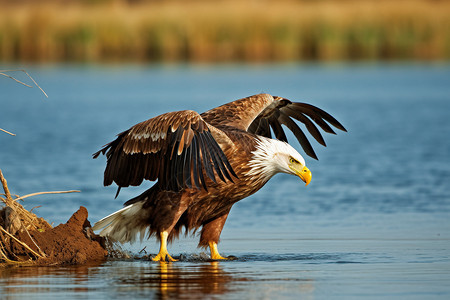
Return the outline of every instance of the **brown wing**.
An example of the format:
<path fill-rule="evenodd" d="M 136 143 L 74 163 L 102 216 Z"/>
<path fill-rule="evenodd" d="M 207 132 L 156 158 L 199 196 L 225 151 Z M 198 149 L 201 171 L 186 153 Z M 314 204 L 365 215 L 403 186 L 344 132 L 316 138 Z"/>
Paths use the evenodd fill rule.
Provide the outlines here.
<path fill-rule="evenodd" d="M 121 187 L 134 186 L 140 185 L 144 179 L 152 181 L 157 180 L 163 189 L 177 191 L 185 187 L 194 187 L 207 189 L 203 173 L 203 169 L 208 177 L 216 182 L 214 171 L 225 182 L 225 177 L 232 182 L 231 175 L 237 177 L 224 153 L 212 135 L 207 123 L 201 118 L 199 114 L 193 111 L 185 111 L 173 112 L 164 114 L 135 125 L 128 130 L 120 133 L 116 139 L 94 154 L 93 158 L 97 158 L 101 153 L 107 155 L 107 164 L 104 175 L 104 186 L 110 185 L 114 181 L 119 187 L 119 191 Z"/>
<path fill-rule="evenodd" d="M 210 124 L 218 128 L 222 128 L 228 126 L 235 127 L 259 135 L 272 138 L 271 128 L 277 139 L 287 142 L 287 138 L 281 125 L 284 125 L 293 132 L 306 154 L 316 159 L 318 159 L 310 143 L 302 130 L 293 119 L 297 120 L 304 124 L 309 133 L 322 145 L 326 146 L 325 142 L 320 132 L 315 125 L 314 122 L 327 133 L 336 134 L 329 124 L 341 130 L 347 131 L 336 119 L 326 112 L 310 104 L 292 102 L 287 99 L 267 94 L 259 94 L 231 102 L 201 114 L 202 118 Z"/>

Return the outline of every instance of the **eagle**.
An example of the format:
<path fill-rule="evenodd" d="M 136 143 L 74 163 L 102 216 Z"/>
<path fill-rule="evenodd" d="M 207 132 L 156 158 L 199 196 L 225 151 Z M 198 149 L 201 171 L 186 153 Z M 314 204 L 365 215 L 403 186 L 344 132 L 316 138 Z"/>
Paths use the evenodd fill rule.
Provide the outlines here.
<path fill-rule="evenodd" d="M 281 172 L 298 176 L 307 186 L 311 180 L 311 171 L 306 167 L 304 158 L 289 144 L 282 125 L 292 131 L 306 154 L 317 160 L 312 146 L 296 121 L 302 123 L 312 137 L 321 145 L 327 146 L 316 124 L 326 133 L 336 134 L 331 126 L 343 131 L 347 131 L 334 117 L 318 107 L 305 103 L 293 102 L 285 98 L 266 94 L 257 94 L 228 103 L 200 114 L 192 110 L 169 112 L 139 123 L 118 134 L 117 138 L 92 155 L 95 159 L 101 154 L 106 155 L 107 161 L 104 173 L 104 186 L 114 183 L 118 186 L 116 197 L 122 187 L 139 186 L 144 180 L 157 181 L 152 187 L 136 197 L 125 202 L 124 207 L 94 224 L 93 230 L 101 230 L 100 234 L 120 243 L 134 242 L 139 234 L 141 240 L 145 237 L 156 236 L 160 244 L 159 253 L 153 257 L 153 261 L 177 261 L 169 255 L 167 247 L 182 231 L 194 233 L 201 228 L 199 247 L 209 248 L 211 260 L 228 259 L 220 255 L 218 248 L 219 239 L 230 210 L 235 203 L 251 195 L 260 189 L 276 174 Z"/>

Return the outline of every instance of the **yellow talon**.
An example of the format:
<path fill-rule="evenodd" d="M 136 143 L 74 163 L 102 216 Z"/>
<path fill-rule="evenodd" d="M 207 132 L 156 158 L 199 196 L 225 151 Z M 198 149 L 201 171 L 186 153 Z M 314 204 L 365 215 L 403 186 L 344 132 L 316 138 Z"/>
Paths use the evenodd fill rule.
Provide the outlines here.
<path fill-rule="evenodd" d="M 160 252 L 157 256 L 153 257 L 152 260 L 155 261 L 166 262 L 164 261 L 171 262 L 178 261 L 178 260 L 171 257 L 167 252 L 164 254 Z"/>
<path fill-rule="evenodd" d="M 209 242 L 210 251 L 211 255 L 211 259 L 216 260 L 226 260 L 227 258 L 221 256 L 218 251 L 217 247 L 217 243 L 213 242 Z"/>
<path fill-rule="evenodd" d="M 172 262 L 177 261 L 176 259 L 172 258 L 169 254 L 167 250 L 167 244 L 168 232 L 166 231 L 164 231 L 160 233 L 160 249 L 158 255 L 152 258 L 153 261 L 163 261 L 163 262 L 167 260 L 168 262 Z"/>

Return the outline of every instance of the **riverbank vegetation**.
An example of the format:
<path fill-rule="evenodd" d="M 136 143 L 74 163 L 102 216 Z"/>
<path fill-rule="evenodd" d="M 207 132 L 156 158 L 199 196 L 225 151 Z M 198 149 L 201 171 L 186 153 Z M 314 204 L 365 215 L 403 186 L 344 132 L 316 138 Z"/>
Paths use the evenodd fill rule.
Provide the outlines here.
<path fill-rule="evenodd" d="M 211 1 L 179 1 L 175 0 L 157 1 L 134 0 L 62 1 L 53 0 L 3 2 L 0 12 L 0 61 L 216 61 L 279 61 L 302 60 L 362 60 L 399 59 L 444 60 L 450 57 L 450 2 L 425 0 L 323 0 L 309 1 L 279 0 L 241 1 L 233 0 Z"/>

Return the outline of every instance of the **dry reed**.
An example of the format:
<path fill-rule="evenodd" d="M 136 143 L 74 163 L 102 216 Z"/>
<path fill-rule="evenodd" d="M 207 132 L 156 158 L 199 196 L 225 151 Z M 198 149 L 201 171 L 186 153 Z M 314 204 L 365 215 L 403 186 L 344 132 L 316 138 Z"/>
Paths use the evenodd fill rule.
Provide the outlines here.
<path fill-rule="evenodd" d="M 34 259 L 47 257 L 46 255 L 34 241 L 28 231 L 44 231 L 51 228 L 50 224 L 42 218 L 39 218 L 30 211 L 26 210 L 18 201 L 33 196 L 44 194 L 56 194 L 77 192 L 81 191 L 61 191 L 34 193 L 29 195 L 12 197 L 8 187 L 7 182 L 0 168 L 0 180 L 5 194 L 0 194 L 0 201 L 3 202 L 4 206 L 0 211 L 0 265 L 1 267 L 1 262 L 9 264 L 26 263 L 32 263 Z M 26 233 L 29 239 L 38 250 L 38 252 L 34 251 L 30 246 L 16 237 L 15 233 L 21 231 Z M 25 252 L 29 254 L 27 259 L 17 256 L 13 250 L 18 246 L 12 246 L 13 243 L 18 244 L 25 249 Z"/>
<path fill-rule="evenodd" d="M 34 84 L 34 85 L 38 87 L 44 95 L 48 98 L 48 96 L 45 92 L 29 74 L 26 70 L 0 70 L 0 76 L 3 76 L 11 79 L 25 86 L 32 88 L 32 86 L 27 84 L 8 74 L 6 73 L 13 72 L 21 72 L 25 73 L 28 77 Z M 15 136 L 15 134 L 8 131 L 4 129 L 0 128 L 0 131 L 6 133 L 10 135 Z"/>
<path fill-rule="evenodd" d="M 389 1 L 361 0 L 333 1 L 329 0 L 317 1 L 243 1 L 229 0 L 225 1 L 136 1 L 132 6 L 126 1 L 101 1 L 95 5 L 89 5 L 85 2 L 62 5 L 55 1 L 18 6 L 6 5 L 0 12 L 0 60 L 7 61 L 21 60 L 42 61 L 102 61 L 106 60 L 137 61 L 245 61 L 289 60 L 386 59 L 450 59 L 450 5 L 449 1 L 405 0 Z"/>

